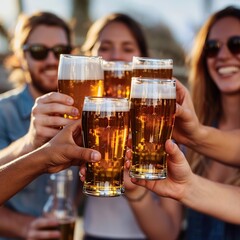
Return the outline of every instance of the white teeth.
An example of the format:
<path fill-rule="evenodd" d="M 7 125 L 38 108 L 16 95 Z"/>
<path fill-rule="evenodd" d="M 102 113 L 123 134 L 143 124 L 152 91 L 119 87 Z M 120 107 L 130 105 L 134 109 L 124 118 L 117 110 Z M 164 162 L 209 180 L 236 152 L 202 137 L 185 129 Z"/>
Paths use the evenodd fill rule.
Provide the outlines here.
<path fill-rule="evenodd" d="M 46 75 L 51 76 L 56 76 L 57 74 L 57 70 L 46 70 L 45 73 Z"/>
<path fill-rule="evenodd" d="M 235 73 L 239 71 L 239 67 L 234 66 L 231 66 L 227 67 L 223 67 L 218 69 L 218 72 L 221 74 L 228 74 Z"/>

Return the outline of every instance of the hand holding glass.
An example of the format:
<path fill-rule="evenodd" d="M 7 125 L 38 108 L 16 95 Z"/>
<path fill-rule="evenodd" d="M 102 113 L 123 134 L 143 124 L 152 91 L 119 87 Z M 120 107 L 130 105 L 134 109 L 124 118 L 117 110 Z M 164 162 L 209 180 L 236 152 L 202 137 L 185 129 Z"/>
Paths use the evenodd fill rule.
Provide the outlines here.
<path fill-rule="evenodd" d="M 60 59 L 58 73 L 58 88 L 60 93 L 66 94 L 70 96 L 74 99 L 74 106 L 78 108 L 80 115 L 76 118 L 81 118 L 81 114 L 83 105 L 84 97 L 87 96 L 103 96 L 103 78 L 102 57 L 90 57 L 73 55 L 69 55 L 61 54 Z M 74 119 L 74 117 L 70 116 L 64 116 L 69 118 Z"/>

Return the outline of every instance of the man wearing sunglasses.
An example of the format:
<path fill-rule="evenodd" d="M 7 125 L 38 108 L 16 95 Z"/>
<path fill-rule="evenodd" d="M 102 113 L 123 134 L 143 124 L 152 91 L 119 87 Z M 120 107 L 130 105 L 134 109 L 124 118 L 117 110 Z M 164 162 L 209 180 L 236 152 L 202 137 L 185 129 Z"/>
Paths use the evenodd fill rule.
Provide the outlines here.
<path fill-rule="evenodd" d="M 72 48 L 72 40 L 71 31 L 68 25 L 60 18 L 54 14 L 47 12 L 40 12 L 27 17 L 23 15 L 19 18 L 12 43 L 14 56 L 7 61 L 11 64 L 13 59 L 19 63 L 18 67 L 23 71 L 24 81 L 24 85 L 20 88 L 6 93 L 0 97 L 0 147 L 1 165 L 14 159 L 35 149 L 51 139 L 59 132 L 60 126 L 65 126 L 73 120 L 62 118 L 64 112 L 73 115 L 78 115 L 78 110 L 72 106 L 74 100 L 70 97 L 56 92 L 57 88 L 57 74 L 59 59 L 59 55 L 63 53 L 67 54 L 71 52 Z M 35 219 L 41 215 L 43 206 L 48 198 L 46 187 L 48 183 L 49 175 L 42 175 L 8 201 L 5 206 L 0 208 L 0 236 L 8 237 L 7 239 L 14 239 L 19 238 L 28 239 L 33 232 L 36 238 L 40 238 L 41 234 L 40 227 L 44 227 L 46 224 L 42 218 Z M 47 238 L 50 231 L 45 233 Z"/>

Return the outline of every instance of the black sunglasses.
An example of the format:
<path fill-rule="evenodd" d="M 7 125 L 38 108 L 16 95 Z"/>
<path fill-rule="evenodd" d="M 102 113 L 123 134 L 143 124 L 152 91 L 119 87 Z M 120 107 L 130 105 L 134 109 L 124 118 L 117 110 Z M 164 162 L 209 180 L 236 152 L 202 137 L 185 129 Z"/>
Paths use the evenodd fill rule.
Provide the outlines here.
<path fill-rule="evenodd" d="M 43 60 L 47 58 L 49 51 L 51 51 L 53 52 L 56 59 L 59 59 L 61 53 L 62 54 L 70 54 L 72 50 L 72 47 L 68 45 L 57 45 L 51 48 L 49 48 L 41 44 L 35 44 L 29 45 L 27 44 L 23 46 L 23 51 L 27 51 L 30 52 L 31 57 L 36 60 Z"/>
<path fill-rule="evenodd" d="M 216 40 L 208 40 L 205 45 L 205 56 L 209 58 L 213 58 L 217 56 L 223 44 L 223 43 L 220 42 Z M 226 44 L 229 50 L 232 54 L 240 54 L 240 36 L 234 36 L 229 38 Z"/>

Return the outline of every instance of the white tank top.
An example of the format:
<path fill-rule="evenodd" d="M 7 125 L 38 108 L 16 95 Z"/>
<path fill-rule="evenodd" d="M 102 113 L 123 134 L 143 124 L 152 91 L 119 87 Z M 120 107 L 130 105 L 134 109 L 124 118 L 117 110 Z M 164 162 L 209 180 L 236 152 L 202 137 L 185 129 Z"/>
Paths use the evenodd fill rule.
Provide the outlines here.
<path fill-rule="evenodd" d="M 87 198 L 85 211 L 84 216 L 84 230 L 85 234 L 90 235 L 95 237 L 116 238 L 142 239 L 146 239 L 146 237 L 140 228 L 137 222 L 133 212 L 127 201 L 123 196 L 110 198 L 101 198 L 88 196 Z"/>

